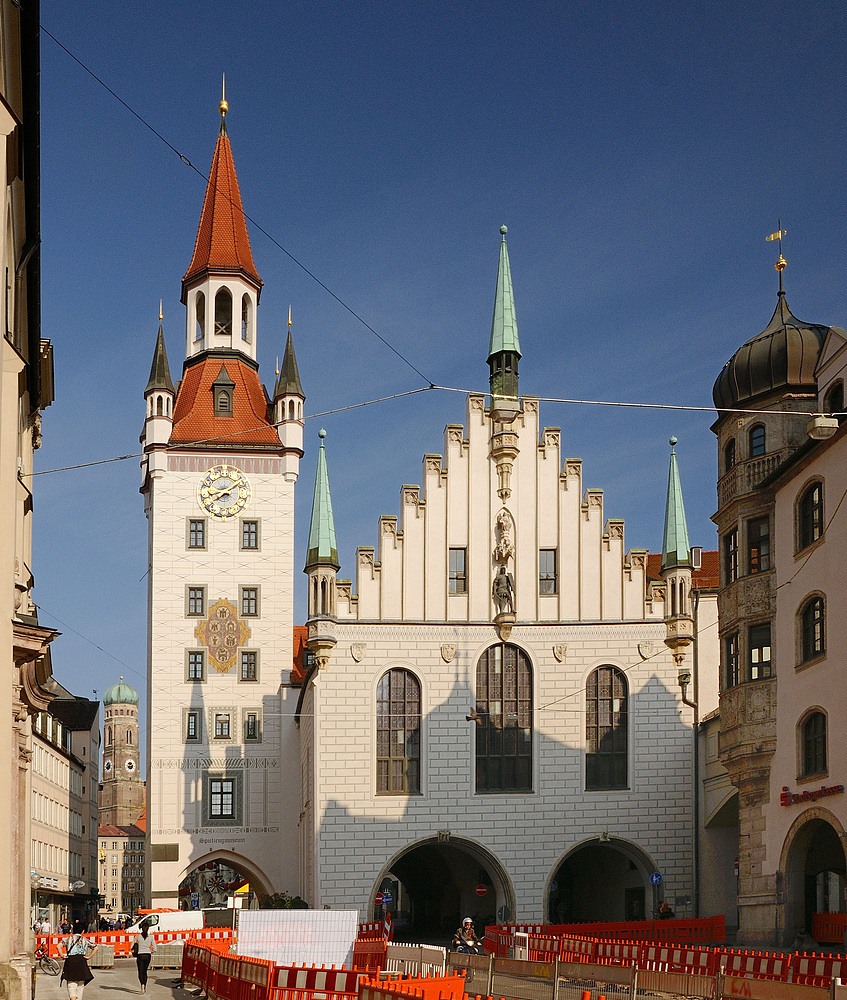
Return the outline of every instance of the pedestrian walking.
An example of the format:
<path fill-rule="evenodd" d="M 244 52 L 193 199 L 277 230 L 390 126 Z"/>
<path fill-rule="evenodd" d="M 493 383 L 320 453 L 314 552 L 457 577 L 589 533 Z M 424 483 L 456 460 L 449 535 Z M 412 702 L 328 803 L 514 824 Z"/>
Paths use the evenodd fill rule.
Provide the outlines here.
<path fill-rule="evenodd" d="M 146 993 L 149 966 L 156 949 L 156 942 L 149 930 L 148 922 L 144 921 L 140 924 L 140 929 L 132 946 L 132 954 L 136 957 L 137 970 L 141 994 Z"/>
<path fill-rule="evenodd" d="M 82 1000 L 84 987 L 94 978 L 88 965 L 87 956 L 93 949 L 93 945 L 80 934 L 73 934 L 64 943 L 65 959 L 60 980 L 66 983 L 69 1000 Z"/>

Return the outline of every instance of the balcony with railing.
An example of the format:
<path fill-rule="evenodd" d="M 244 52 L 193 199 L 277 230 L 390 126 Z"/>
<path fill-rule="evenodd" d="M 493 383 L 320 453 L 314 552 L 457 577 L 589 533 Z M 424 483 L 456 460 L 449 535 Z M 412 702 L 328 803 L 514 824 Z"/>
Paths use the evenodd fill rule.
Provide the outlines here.
<path fill-rule="evenodd" d="M 736 497 L 752 491 L 774 471 L 778 468 L 787 457 L 792 454 L 792 450 L 787 448 L 770 454 L 739 462 L 718 481 L 718 502 L 720 507 L 724 506 Z"/>

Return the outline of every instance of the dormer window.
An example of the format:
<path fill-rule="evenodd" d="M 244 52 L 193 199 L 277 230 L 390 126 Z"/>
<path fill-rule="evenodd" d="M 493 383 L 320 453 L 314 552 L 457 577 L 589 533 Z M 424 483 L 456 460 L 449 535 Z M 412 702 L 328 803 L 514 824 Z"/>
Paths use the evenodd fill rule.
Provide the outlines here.
<path fill-rule="evenodd" d="M 235 384 L 230 377 L 225 366 L 222 366 L 219 374 L 212 386 L 214 409 L 214 416 L 219 417 L 233 417 L 233 393 Z"/>

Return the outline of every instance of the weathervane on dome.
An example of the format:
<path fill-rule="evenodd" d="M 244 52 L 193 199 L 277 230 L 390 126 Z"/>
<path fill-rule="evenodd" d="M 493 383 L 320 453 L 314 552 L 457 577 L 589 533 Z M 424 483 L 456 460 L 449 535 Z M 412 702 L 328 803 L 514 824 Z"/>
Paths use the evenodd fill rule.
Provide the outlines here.
<path fill-rule="evenodd" d="M 778 220 L 778 230 L 765 237 L 766 241 L 770 242 L 777 241 L 779 251 L 777 260 L 774 266 L 779 275 L 779 288 L 781 293 L 783 289 L 782 278 L 782 273 L 787 266 L 787 262 L 782 253 L 782 238 L 787 235 L 787 230 L 782 229 L 781 224 L 781 220 Z"/>

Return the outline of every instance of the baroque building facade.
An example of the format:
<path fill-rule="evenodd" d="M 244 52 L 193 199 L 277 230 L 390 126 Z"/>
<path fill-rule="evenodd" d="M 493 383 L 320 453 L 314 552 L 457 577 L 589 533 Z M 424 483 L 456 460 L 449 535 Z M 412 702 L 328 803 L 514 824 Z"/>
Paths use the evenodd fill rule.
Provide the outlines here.
<path fill-rule="evenodd" d="M 748 943 L 787 945 L 815 931 L 815 913 L 844 912 L 847 756 L 835 722 L 844 709 L 844 601 L 840 577 L 847 539 L 838 513 L 847 488 L 844 478 L 844 366 L 847 332 L 836 327 L 799 321 L 790 310 L 783 284 L 784 259 L 780 253 L 777 307 L 765 330 L 745 343 L 725 365 L 714 386 L 719 469 L 717 523 L 721 549 L 720 632 L 721 649 L 720 760 L 734 789 L 735 803 L 725 794 L 726 806 L 737 811 L 739 940 Z"/>
<path fill-rule="evenodd" d="M 378 545 L 356 550 L 356 581 L 340 580 L 325 441 L 321 438 L 307 554 L 309 670 L 303 679 L 298 713 L 301 744 L 301 892 L 313 906 L 356 907 L 375 914 L 391 909 L 412 935 L 449 932 L 464 912 L 479 920 L 576 921 L 645 917 L 666 897 L 679 914 L 697 912 L 694 716 L 716 707 L 716 676 L 718 660 L 713 580 L 701 581 L 688 539 L 676 455 L 671 451 L 663 554 L 652 579 L 646 549 L 626 549 L 623 521 L 606 516 L 602 490 L 584 489 L 582 460 L 567 457 L 559 428 L 542 425 L 539 400 L 519 394 L 520 345 L 504 226 L 489 350 L 490 396 L 469 394 L 464 423 L 446 426 L 443 454 L 424 455 L 422 484 L 400 487 L 400 515 L 379 518 Z"/>
<path fill-rule="evenodd" d="M 21 3 L 4 0 L 0 5 L 0 203 L 2 207 L 2 237 L 0 251 L 4 286 L 3 333 L 0 343 L 0 503 L 5 529 L 0 535 L 0 577 L 4 584 L 3 608 L 0 614 L 0 653 L 4 667 L 0 684 L 0 758 L 3 762 L 0 780 L 0 991 L 12 1000 L 29 994 L 31 959 L 31 848 L 32 718 L 51 702 L 49 644 L 56 633 L 39 624 L 32 593 L 33 454 L 41 442 L 41 411 L 51 403 L 53 389 L 52 344 L 41 337 L 40 307 L 39 4 L 31 0 Z"/>
<path fill-rule="evenodd" d="M 288 684 L 292 661 L 294 491 L 302 449 L 303 394 L 289 329 L 282 368 L 270 398 L 260 379 L 257 358 L 257 312 L 263 283 L 253 260 L 226 122 L 227 104 L 222 101 L 220 127 L 191 261 L 181 284 L 185 311 L 185 361 L 178 386 L 171 379 L 161 320 L 145 395 L 146 414 L 142 436 L 142 488 L 149 529 L 147 849 L 145 878 L 153 907 L 189 905 L 184 894 L 196 872 L 213 867 L 241 872 L 259 894 L 294 890 L 297 878 L 297 815 L 291 804 L 298 801 L 297 739 L 291 723 L 296 695 Z"/>

